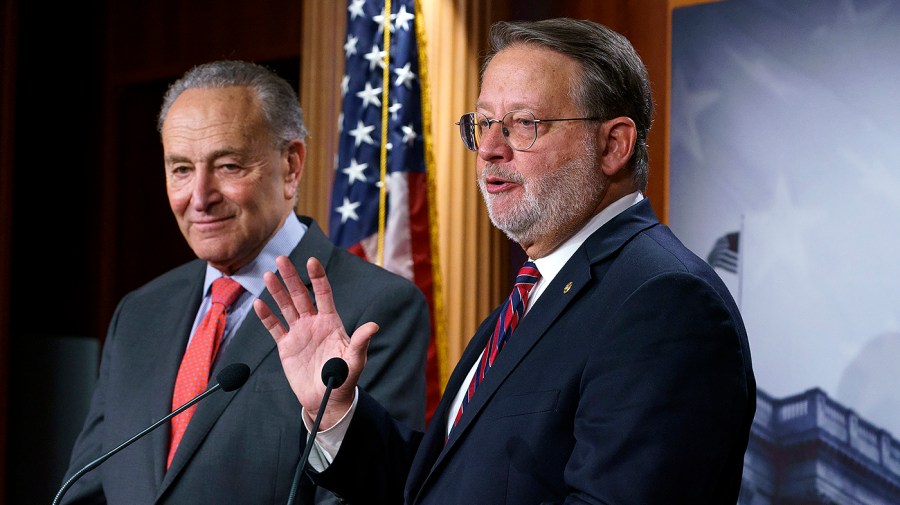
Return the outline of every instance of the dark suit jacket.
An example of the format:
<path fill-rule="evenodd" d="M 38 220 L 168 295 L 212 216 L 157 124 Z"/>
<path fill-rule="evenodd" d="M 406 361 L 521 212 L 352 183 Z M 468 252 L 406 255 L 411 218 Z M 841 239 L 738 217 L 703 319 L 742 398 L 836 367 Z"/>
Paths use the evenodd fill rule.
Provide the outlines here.
<path fill-rule="evenodd" d="M 117 454 L 78 481 L 66 495 L 64 503 L 102 503 L 132 505 L 163 503 L 178 504 L 286 504 L 295 468 L 307 436 L 301 420 L 301 407 L 286 380 L 273 339 L 251 310 L 212 371 L 213 379 L 222 367 L 235 362 L 247 363 L 253 372 L 244 387 L 234 392 L 218 391 L 200 402 L 168 472 L 164 470 L 169 438 L 168 423 Z M 205 261 L 196 260 L 164 274 L 123 298 L 115 312 L 104 346 L 99 379 L 85 425 L 74 446 L 68 476 L 169 413 L 174 381 L 202 295 Z M 361 380 L 398 417 L 423 428 L 425 407 L 425 361 L 430 331 L 425 297 L 412 283 L 333 246 L 312 219 L 300 218 L 310 227 L 290 257 L 309 287 L 305 264 L 312 255 L 322 262 L 332 284 L 336 305 L 349 333 L 365 322 L 375 321 L 383 328 L 371 341 L 366 371 Z M 278 310 L 267 291 L 261 298 Z"/>
<path fill-rule="evenodd" d="M 740 314 L 722 281 L 707 264 L 684 247 L 656 217 L 646 199 L 605 224 L 579 248 L 524 317 L 482 382 L 445 446 L 445 429 L 451 401 L 481 352 L 497 318 L 497 310 L 485 320 L 462 355 L 431 424 L 424 434 L 399 425 L 368 395 L 363 394 L 340 450 L 330 468 L 310 476 L 351 503 L 484 504 L 590 503 L 647 505 L 660 504 L 735 504 L 738 498 L 743 458 L 755 409 L 755 384 L 747 338 Z"/>

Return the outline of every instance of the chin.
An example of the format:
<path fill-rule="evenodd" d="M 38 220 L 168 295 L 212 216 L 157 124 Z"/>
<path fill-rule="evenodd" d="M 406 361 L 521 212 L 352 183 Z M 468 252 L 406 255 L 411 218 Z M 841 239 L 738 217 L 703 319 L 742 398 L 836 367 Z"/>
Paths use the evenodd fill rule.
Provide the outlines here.
<path fill-rule="evenodd" d="M 216 264 L 227 263 L 230 256 L 229 251 L 219 247 L 212 247 L 202 243 L 192 245 L 192 249 L 197 257 L 212 264 Z"/>

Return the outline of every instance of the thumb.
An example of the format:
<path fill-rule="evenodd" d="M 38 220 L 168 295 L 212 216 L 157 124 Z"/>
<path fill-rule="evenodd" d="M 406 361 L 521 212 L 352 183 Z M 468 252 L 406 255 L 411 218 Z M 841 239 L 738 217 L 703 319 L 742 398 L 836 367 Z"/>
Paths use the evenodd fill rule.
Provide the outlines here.
<path fill-rule="evenodd" d="M 366 355 L 369 344 L 373 335 L 379 331 L 379 325 L 373 322 L 367 322 L 355 330 L 351 337 L 347 351 L 349 352 L 349 358 L 364 365 L 366 359 Z"/>
<path fill-rule="evenodd" d="M 350 339 L 349 345 L 344 349 L 342 358 L 347 362 L 348 370 L 347 378 L 343 384 L 332 392 L 332 404 L 346 403 L 346 408 L 339 409 L 342 415 L 349 407 L 352 402 L 355 388 L 365 366 L 368 346 L 373 334 L 379 330 L 377 323 L 369 322 L 356 329 Z"/>
<path fill-rule="evenodd" d="M 371 338 L 380 328 L 376 323 L 368 322 L 356 329 L 352 335 L 348 346 L 345 350 L 344 358 L 348 362 L 349 368 L 348 382 L 355 385 L 361 375 L 366 363 L 367 351 Z"/>

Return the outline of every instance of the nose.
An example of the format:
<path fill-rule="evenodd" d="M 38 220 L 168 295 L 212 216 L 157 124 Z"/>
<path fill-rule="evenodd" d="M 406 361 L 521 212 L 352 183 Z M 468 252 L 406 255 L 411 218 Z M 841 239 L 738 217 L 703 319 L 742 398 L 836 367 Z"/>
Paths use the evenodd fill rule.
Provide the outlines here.
<path fill-rule="evenodd" d="M 512 158 L 513 151 L 507 142 L 504 133 L 504 125 L 501 123 L 493 123 L 491 127 L 484 131 L 480 140 L 478 151 L 478 156 L 485 161 L 497 162 L 508 161 Z"/>
<path fill-rule="evenodd" d="M 218 188 L 217 180 L 213 173 L 204 169 L 200 169 L 195 172 L 194 185 L 191 196 L 191 205 L 198 211 L 205 211 L 214 203 L 220 199 L 221 195 Z"/>

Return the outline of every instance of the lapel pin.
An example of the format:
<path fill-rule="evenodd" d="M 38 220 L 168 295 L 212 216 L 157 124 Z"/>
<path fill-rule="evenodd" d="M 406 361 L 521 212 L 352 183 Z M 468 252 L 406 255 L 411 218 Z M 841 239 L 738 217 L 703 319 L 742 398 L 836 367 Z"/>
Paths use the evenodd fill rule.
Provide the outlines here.
<path fill-rule="evenodd" d="M 564 287 L 563 290 L 563 294 L 567 294 L 569 292 L 573 285 L 573 282 L 569 281 Z"/>

